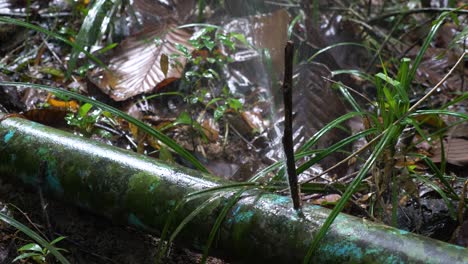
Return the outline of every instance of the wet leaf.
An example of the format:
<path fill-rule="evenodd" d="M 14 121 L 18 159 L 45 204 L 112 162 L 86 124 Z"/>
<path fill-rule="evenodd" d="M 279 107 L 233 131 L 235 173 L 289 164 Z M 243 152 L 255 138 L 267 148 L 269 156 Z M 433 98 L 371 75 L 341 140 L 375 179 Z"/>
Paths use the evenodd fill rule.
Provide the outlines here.
<path fill-rule="evenodd" d="M 43 108 L 41 109 L 34 109 L 24 112 L 23 115 L 24 116 L 29 120 L 43 124 L 55 127 L 57 127 L 66 126 L 65 117 L 70 112 L 63 108 Z"/>
<path fill-rule="evenodd" d="M 38 244 L 34 243 L 29 243 L 31 244 L 27 244 L 18 249 L 18 251 L 33 251 L 42 252 L 42 249 Z"/>
<path fill-rule="evenodd" d="M 80 30 L 76 38 L 76 44 L 80 47 L 84 48 L 88 48 L 96 43 L 102 35 L 107 31 L 107 27 L 113 15 L 120 4 L 121 1 L 97 0 L 89 10 L 87 15 L 84 20 Z M 74 48 L 70 57 L 68 65 L 68 75 L 75 69 L 78 57 L 81 52 L 81 50 Z"/>
<path fill-rule="evenodd" d="M 311 200 L 312 204 L 320 205 L 324 206 L 331 205 L 337 204 L 336 203 L 341 197 L 341 195 L 335 194 L 329 194 L 317 199 Z"/>
<path fill-rule="evenodd" d="M 200 120 L 199 121 L 201 127 L 207 139 L 212 142 L 216 142 L 218 140 L 219 136 L 219 128 L 217 124 L 214 119 L 207 115 L 204 115 L 202 119 Z"/>
<path fill-rule="evenodd" d="M 102 91 L 110 95 L 113 100 L 120 101 L 125 100 L 133 96 L 146 92 L 150 92 L 162 82 L 168 79 L 172 82 L 174 80 L 180 78 L 186 61 L 185 57 L 181 56 L 170 56 L 174 54 L 183 55 L 182 48 L 189 54 L 193 49 L 188 42 L 190 34 L 181 29 L 177 29 L 175 25 L 162 25 L 164 26 L 148 28 L 136 35 L 128 38 L 117 48 L 115 53 L 110 60 L 109 65 L 110 72 L 100 70 L 94 74 L 91 78 Z M 164 58 L 165 55 L 168 59 L 168 68 L 166 73 Z"/>
<path fill-rule="evenodd" d="M 314 63 L 303 65 L 297 70 L 297 82 L 293 89 L 293 112 L 296 113 L 293 122 L 293 131 L 296 131 L 294 135 L 294 143 L 296 148 L 303 144 L 313 136 L 317 131 L 337 118 L 345 114 L 347 110 L 337 94 L 331 89 L 331 84 L 323 79 L 323 77 L 330 78 L 331 73 L 327 67 L 322 64 Z M 348 133 L 340 129 L 335 128 L 323 136 L 317 143 L 316 148 L 326 148 L 342 139 L 347 137 Z M 344 156 L 338 152 L 325 159 L 322 164 L 327 167 L 333 165 Z"/>
<path fill-rule="evenodd" d="M 136 12 L 140 13 L 143 19 L 143 24 L 156 24 L 160 22 L 168 19 L 174 20 L 181 24 L 186 23 L 188 18 L 190 17 L 195 7 L 197 1 L 193 0 L 176 0 L 166 1 L 158 0 L 160 1 L 148 0 L 134 0 L 133 3 L 133 7 Z"/>
<path fill-rule="evenodd" d="M 163 146 L 160 146 L 162 147 L 158 150 L 160 151 L 159 155 L 159 159 L 168 162 L 174 162 L 174 159 L 171 153 L 167 147 Z"/>
<path fill-rule="evenodd" d="M 167 78 L 167 74 L 169 69 L 169 59 L 167 55 L 165 54 L 161 54 L 160 61 L 160 66 L 165 78 Z"/>
<path fill-rule="evenodd" d="M 79 104 L 75 101 L 73 100 L 65 101 L 52 98 L 49 97 L 47 100 L 47 103 L 51 106 L 55 108 L 67 110 L 76 111 L 80 108 Z"/>
<path fill-rule="evenodd" d="M 468 140 L 464 138 L 449 138 L 444 141 L 444 154 L 446 162 L 455 165 L 460 166 L 464 166 L 468 165 Z M 436 150 L 433 157 L 431 158 L 433 162 L 437 163 L 442 161 L 442 152 L 439 146 Z"/>

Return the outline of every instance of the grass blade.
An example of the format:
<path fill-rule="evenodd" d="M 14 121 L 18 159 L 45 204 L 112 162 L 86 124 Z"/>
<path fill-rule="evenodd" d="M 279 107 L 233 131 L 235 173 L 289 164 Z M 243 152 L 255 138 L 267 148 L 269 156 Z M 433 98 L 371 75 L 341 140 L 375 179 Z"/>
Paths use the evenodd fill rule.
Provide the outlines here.
<path fill-rule="evenodd" d="M 379 141 L 374 150 L 357 175 L 340 199 L 324 223 L 316 236 L 313 240 L 311 245 L 304 259 L 303 263 L 306 264 L 310 263 L 312 258 L 313 254 L 318 247 L 320 242 L 327 232 L 329 228 L 335 219 L 342 210 L 347 202 L 351 196 L 360 185 L 362 181 L 383 151 L 388 144 L 395 136 L 400 130 L 399 126 L 392 126 L 383 136 Z"/>
<path fill-rule="evenodd" d="M 82 52 L 89 58 L 93 61 L 100 66 L 104 68 L 108 67 L 100 60 L 92 54 L 79 45 L 56 33 L 48 30 L 44 28 L 19 20 L 13 18 L 5 17 L 0 17 L 0 22 L 2 22 L 12 24 L 30 29 L 39 32 L 43 33 L 49 36 L 59 40 L 72 47 L 73 48 Z"/>
<path fill-rule="evenodd" d="M 442 198 L 446 204 L 449 210 L 450 215 L 453 220 L 455 220 L 457 219 L 457 215 L 453 205 L 449 199 L 448 198 L 445 192 L 436 184 L 433 181 L 429 180 L 422 176 L 415 174 L 412 175 L 412 176 L 421 182 L 422 182 L 429 186 L 439 194 Z"/>
<path fill-rule="evenodd" d="M 29 228 L 13 218 L 5 214 L 0 212 L 0 220 L 1 220 L 8 224 L 13 226 L 24 233 L 42 246 L 48 249 L 50 253 L 51 253 L 63 264 L 70 264 L 70 263 L 57 249 L 44 239 Z"/>
<path fill-rule="evenodd" d="M 198 170 L 205 172 L 209 172 L 192 154 L 179 145 L 174 141 L 170 138 L 164 134 L 156 130 L 139 120 L 115 108 L 101 102 L 91 99 L 87 97 L 74 92 L 69 91 L 49 86 L 36 84 L 17 82 L 0 82 L 0 86 L 30 87 L 31 88 L 44 90 L 49 92 L 58 94 L 76 99 L 83 102 L 89 103 L 101 109 L 109 112 L 114 115 L 124 119 L 130 123 L 134 124 L 140 129 L 150 135 L 154 137 L 166 145 L 174 151 L 179 155 L 193 164 Z"/>
<path fill-rule="evenodd" d="M 361 116 L 364 114 L 360 112 L 350 112 L 332 121 L 325 126 L 313 135 L 304 145 L 299 148 L 297 152 L 301 152 L 307 150 L 317 143 L 317 141 L 325 134 L 342 123 L 343 122 L 356 116 Z"/>
<path fill-rule="evenodd" d="M 96 0 L 93 4 L 89 10 L 82 24 L 79 32 L 76 38 L 76 45 L 82 49 L 78 49 L 74 47 L 71 53 L 69 62 L 68 63 L 67 76 L 70 76 L 72 72 L 76 67 L 76 65 L 79 55 L 82 51 L 90 46 L 95 44 L 103 33 L 107 30 L 107 26 L 113 14 L 112 9 L 116 9 L 120 5 L 120 1 L 100 0 Z M 108 21 L 107 24 L 103 22 Z"/>
<path fill-rule="evenodd" d="M 409 73 L 408 78 L 408 83 L 412 82 L 416 74 L 417 69 L 423 58 L 424 54 L 429 47 L 429 46 L 436 34 L 438 30 L 442 25 L 445 19 L 450 13 L 448 12 L 443 12 L 434 23 L 422 46 L 417 55 Z"/>
<path fill-rule="evenodd" d="M 362 47 L 368 50 L 374 50 L 365 45 L 360 43 L 350 42 L 340 42 L 342 43 L 333 44 L 319 50 L 310 57 L 307 59 L 307 63 L 309 63 L 313 61 L 317 56 L 327 51 L 336 47 L 343 46 L 357 46 Z"/>
<path fill-rule="evenodd" d="M 208 256 L 209 250 L 220 227 L 222 223 L 227 215 L 229 211 L 237 202 L 241 197 L 241 195 L 247 190 L 244 188 L 235 193 L 229 200 L 225 206 L 223 208 L 221 212 L 218 216 L 212 229 L 209 235 L 207 243 L 206 243 L 202 258 L 201 263 L 206 263 L 207 258 Z"/>
<path fill-rule="evenodd" d="M 340 141 L 318 153 L 311 159 L 302 164 L 297 168 L 297 172 L 298 174 L 303 172 L 310 168 L 313 165 L 317 163 L 329 155 L 337 151 L 343 147 L 353 142 L 358 139 L 366 136 L 376 132 L 376 129 L 367 129 L 369 130 L 362 131 L 356 134 L 346 138 Z M 303 157 L 308 156 L 309 152 L 304 152 L 297 156 L 299 157 Z"/>

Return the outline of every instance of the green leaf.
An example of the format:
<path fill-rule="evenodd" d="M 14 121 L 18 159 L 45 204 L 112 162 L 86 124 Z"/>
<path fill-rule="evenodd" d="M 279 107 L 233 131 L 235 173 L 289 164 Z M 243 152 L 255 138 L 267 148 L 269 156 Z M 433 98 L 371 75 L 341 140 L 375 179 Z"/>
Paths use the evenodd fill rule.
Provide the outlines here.
<path fill-rule="evenodd" d="M 442 198 L 448 207 L 449 213 L 452 219 L 456 221 L 457 217 L 456 211 L 452 203 L 448 198 L 445 192 L 434 182 L 428 179 L 417 174 L 412 174 L 411 176 L 415 178 L 419 181 L 424 183 L 429 186 L 439 194 Z"/>
<path fill-rule="evenodd" d="M 67 237 L 61 236 L 53 240 L 53 241 L 49 244 L 54 245 L 59 242 L 65 239 Z"/>
<path fill-rule="evenodd" d="M 21 223 L 17 221 L 13 218 L 5 214 L 0 212 L 0 220 L 1 220 L 8 224 L 13 226 L 24 233 L 28 236 L 34 240 L 39 244 L 46 248 L 63 264 L 70 264 L 70 263 L 54 246 L 50 244 L 44 239 L 36 233 L 26 226 Z"/>
<path fill-rule="evenodd" d="M 188 113 L 184 111 L 179 115 L 174 123 L 174 125 L 181 125 L 179 124 L 187 125 L 191 125 L 193 123 L 193 119 L 191 117 Z"/>
<path fill-rule="evenodd" d="M 232 98 L 228 98 L 230 99 L 227 99 L 227 102 L 230 108 L 236 111 L 240 111 L 238 110 L 242 109 L 243 105 L 240 101 L 239 99 Z"/>
<path fill-rule="evenodd" d="M 191 58 L 191 54 L 188 48 L 185 46 L 181 44 L 178 43 L 175 45 L 177 50 L 181 52 L 187 59 L 190 59 Z"/>
<path fill-rule="evenodd" d="M 24 253 L 15 258 L 12 262 L 15 262 L 19 260 L 31 258 L 38 257 L 42 258 L 42 262 L 45 263 L 45 258 L 42 254 L 30 252 L 31 253 Z"/>
<path fill-rule="evenodd" d="M 395 87 L 400 85 L 400 82 L 391 78 L 390 76 L 386 75 L 383 73 L 377 73 L 376 76 L 377 77 L 381 79 Z"/>
<path fill-rule="evenodd" d="M 442 25 L 445 20 L 445 19 L 449 13 L 447 12 L 443 12 L 437 19 L 434 23 L 422 46 L 419 51 L 418 55 L 417 55 L 409 73 L 408 78 L 408 82 L 412 82 L 413 81 L 416 74 L 417 69 L 419 66 L 424 56 L 424 54 L 429 47 L 438 30 Z"/>
<path fill-rule="evenodd" d="M 211 57 L 209 57 L 205 59 L 210 63 L 212 63 L 212 64 L 216 62 L 216 59 Z"/>
<path fill-rule="evenodd" d="M 43 253 L 42 252 L 42 247 L 41 247 L 36 243 L 31 243 L 27 244 L 18 249 L 18 251 L 34 251 Z"/>
<path fill-rule="evenodd" d="M 456 112 L 447 110 L 439 110 L 436 109 L 432 110 L 418 110 L 408 116 L 412 117 L 420 115 L 445 115 L 457 117 L 466 120 L 468 119 L 468 114 L 460 112 Z"/>
<path fill-rule="evenodd" d="M 207 103 L 206 106 L 207 107 L 219 101 L 220 101 L 224 99 L 217 97 L 219 98 L 214 98 Z"/>
<path fill-rule="evenodd" d="M 205 264 L 208 256 L 209 250 L 215 238 L 215 237 L 219 230 L 221 225 L 226 217 L 230 209 L 238 202 L 241 197 L 241 195 L 247 190 L 243 188 L 235 193 L 229 200 L 223 208 L 219 215 L 218 216 L 211 230 L 207 241 L 205 245 L 205 247 L 202 258 L 200 262 Z"/>
<path fill-rule="evenodd" d="M 375 49 L 373 49 L 365 45 L 360 43 L 350 42 L 342 42 L 340 43 L 334 44 L 321 49 L 308 58 L 307 62 L 309 63 L 313 61 L 317 56 L 331 49 L 341 46 L 346 46 L 348 45 L 353 46 L 357 46 L 365 48 L 368 50 L 373 51 L 375 51 Z"/>
<path fill-rule="evenodd" d="M 78 114 L 80 117 L 86 117 L 88 113 L 91 109 L 93 106 L 93 105 L 89 103 L 87 103 L 83 104 L 79 109 Z"/>
<path fill-rule="evenodd" d="M 213 79 L 216 77 L 208 70 L 206 71 L 204 71 L 202 75 L 204 78 L 209 79 Z"/>
<path fill-rule="evenodd" d="M 297 152 L 301 152 L 309 149 L 314 145 L 315 145 L 320 138 L 334 128 L 338 126 L 345 121 L 357 116 L 361 116 L 365 115 L 361 112 L 350 112 L 332 121 L 325 126 L 314 134 L 304 145 L 299 148 Z"/>
<path fill-rule="evenodd" d="M 247 46 L 249 46 L 249 44 L 245 37 L 245 35 L 240 33 L 230 33 L 232 34 L 230 35 L 239 41 L 243 44 Z"/>
<path fill-rule="evenodd" d="M 210 50 L 211 52 L 216 45 L 216 43 L 210 39 L 203 39 L 203 44 L 204 44 L 207 49 L 208 47 L 209 52 Z"/>
<path fill-rule="evenodd" d="M 376 132 L 376 129 L 369 129 L 360 132 L 354 135 L 348 137 L 340 141 L 325 149 L 317 152 L 317 150 L 299 152 L 299 153 L 295 155 L 295 160 L 305 157 L 314 156 L 302 164 L 297 168 L 297 175 L 305 171 L 315 164 L 319 162 L 326 157 L 339 150 L 345 146 L 350 144 L 359 139 Z"/>
<path fill-rule="evenodd" d="M 171 153 L 165 146 L 161 146 L 159 152 L 159 159 L 168 162 L 173 162 L 174 160 L 174 159 Z"/>
<path fill-rule="evenodd" d="M 222 118 L 224 114 L 227 109 L 225 105 L 220 105 L 222 106 L 217 107 L 215 111 L 214 110 L 214 115 L 215 121 L 217 121 L 221 118 Z"/>
<path fill-rule="evenodd" d="M 89 46 L 94 45 L 107 30 L 107 26 L 109 23 L 105 21 L 110 21 L 113 14 L 112 10 L 117 9 L 120 1 L 100 0 L 93 1 L 92 7 L 89 10 L 81 26 L 81 28 L 76 38 L 76 44 L 84 49 Z M 76 63 L 80 53 L 81 53 L 81 49 L 73 48 L 68 65 L 67 76 L 70 76 L 72 71 L 76 68 Z"/>

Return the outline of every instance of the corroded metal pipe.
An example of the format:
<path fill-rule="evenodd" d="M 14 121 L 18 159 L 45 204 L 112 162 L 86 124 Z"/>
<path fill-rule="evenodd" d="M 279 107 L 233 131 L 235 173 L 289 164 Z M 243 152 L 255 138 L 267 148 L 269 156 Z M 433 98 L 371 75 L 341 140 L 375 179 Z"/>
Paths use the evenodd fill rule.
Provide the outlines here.
<path fill-rule="evenodd" d="M 4 179 L 18 180 L 27 185 L 40 186 L 50 195 L 74 204 L 117 221 L 121 221 L 157 234 L 163 227 L 173 207 L 188 193 L 229 183 L 201 173 L 165 163 L 127 151 L 72 135 L 68 133 L 18 118 L 8 118 L 0 122 L 0 174 Z M 313 238 L 330 211 L 319 206 L 305 205 L 303 209 L 304 217 L 299 217 L 293 209 L 289 198 L 269 193 L 254 191 L 247 194 L 232 208 L 222 226 L 214 248 L 223 254 L 250 262 L 287 263 L 301 263 Z M 371 222 L 342 213 L 335 221 L 313 258 L 315 263 L 468 263 L 468 250 L 463 248 Z M 196 249 L 203 247 L 218 214 L 228 200 L 224 197 L 218 200 L 188 224 L 179 237 Z M 188 203 L 175 217 L 176 221 L 180 221 L 200 204 L 202 200 L 195 200 Z M 47 164 L 46 175 L 39 173 L 41 164 Z"/>

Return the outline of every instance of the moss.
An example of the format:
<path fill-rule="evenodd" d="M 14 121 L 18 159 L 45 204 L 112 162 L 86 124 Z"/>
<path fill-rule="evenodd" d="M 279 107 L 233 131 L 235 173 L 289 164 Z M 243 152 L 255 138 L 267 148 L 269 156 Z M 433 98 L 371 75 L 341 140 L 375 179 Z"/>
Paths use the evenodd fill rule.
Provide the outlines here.
<path fill-rule="evenodd" d="M 127 187 L 127 190 L 124 201 L 126 207 L 128 211 L 133 213 L 135 218 L 140 220 L 143 223 L 153 223 L 159 215 L 154 212 L 157 204 L 162 201 L 158 201 L 158 192 L 155 192 L 156 188 L 160 185 L 160 180 L 159 178 L 144 172 L 139 172 L 130 177 Z"/>

